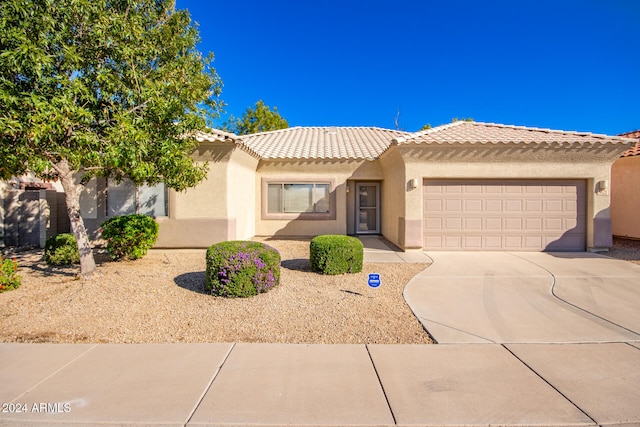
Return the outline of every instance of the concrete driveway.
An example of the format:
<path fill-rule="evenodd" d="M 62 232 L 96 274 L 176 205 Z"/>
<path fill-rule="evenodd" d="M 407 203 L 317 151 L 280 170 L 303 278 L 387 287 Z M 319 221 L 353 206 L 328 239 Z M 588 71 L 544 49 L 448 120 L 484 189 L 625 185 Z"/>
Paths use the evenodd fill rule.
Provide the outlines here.
<path fill-rule="evenodd" d="M 640 341 L 640 266 L 624 261 L 589 253 L 427 252 L 433 264 L 409 282 L 404 291 L 406 301 L 420 321 L 438 343 L 563 343 Z"/>

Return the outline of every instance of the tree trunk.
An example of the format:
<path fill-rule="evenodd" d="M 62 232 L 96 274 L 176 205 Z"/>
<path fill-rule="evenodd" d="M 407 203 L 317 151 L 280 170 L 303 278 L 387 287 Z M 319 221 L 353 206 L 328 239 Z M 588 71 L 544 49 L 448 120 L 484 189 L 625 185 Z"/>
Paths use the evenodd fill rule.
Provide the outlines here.
<path fill-rule="evenodd" d="M 67 209 L 72 231 L 76 239 L 80 255 L 81 275 L 84 279 L 90 277 L 96 268 L 94 257 L 82 216 L 80 210 L 80 195 L 84 186 L 75 183 L 72 169 L 71 171 L 67 161 L 64 160 L 57 163 L 55 168 L 58 172 L 65 195 Z"/>

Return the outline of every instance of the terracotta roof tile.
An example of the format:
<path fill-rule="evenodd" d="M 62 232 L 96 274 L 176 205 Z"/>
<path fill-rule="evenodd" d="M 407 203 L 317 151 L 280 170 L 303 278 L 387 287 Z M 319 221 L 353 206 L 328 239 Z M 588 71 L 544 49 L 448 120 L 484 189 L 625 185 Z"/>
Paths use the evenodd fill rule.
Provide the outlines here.
<path fill-rule="evenodd" d="M 406 132 L 396 131 L 373 127 L 294 127 L 285 129 L 243 136 L 239 137 L 242 144 L 265 159 L 376 159 L 390 146 L 392 139 L 409 136 Z"/>
<path fill-rule="evenodd" d="M 627 157 L 636 156 L 640 155 L 640 130 L 630 132 L 619 135 L 622 137 L 633 138 L 638 140 L 638 141 L 635 145 L 635 146 L 624 152 L 621 157 Z"/>
<path fill-rule="evenodd" d="M 634 142 L 628 138 L 581 132 L 565 131 L 488 123 L 459 121 L 412 134 L 407 137 L 394 139 L 394 143 L 439 144 L 549 144 L 569 145 L 622 144 L 629 144 Z"/>

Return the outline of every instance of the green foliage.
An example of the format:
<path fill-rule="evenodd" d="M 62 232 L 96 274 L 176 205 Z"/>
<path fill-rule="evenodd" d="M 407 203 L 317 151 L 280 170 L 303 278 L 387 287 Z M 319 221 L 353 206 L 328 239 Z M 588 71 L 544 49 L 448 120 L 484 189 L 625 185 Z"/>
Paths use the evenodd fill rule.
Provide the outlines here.
<path fill-rule="evenodd" d="M 228 241 L 215 244 L 208 248 L 206 255 L 206 287 L 212 294 L 225 297 L 249 297 L 265 292 L 278 285 L 280 277 L 280 265 L 281 257 L 277 250 L 263 243 L 250 241 Z"/>
<path fill-rule="evenodd" d="M 18 273 L 18 263 L 16 259 L 5 259 L 0 255 L 0 293 L 10 290 L 15 289 L 19 287 L 21 283 L 21 279 Z"/>
<path fill-rule="evenodd" d="M 244 135 L 288 128 L 290 124 L 279 113 L 277 107 L 274 107 L 273 111 L 260 100 L 255 104 L 255 109 L 249 106 L 241 118 L 236 118 L 232 115 L 229 119 L 223 126 L 223 130 L 234 133 L 237 135 Z"/>
<path fill-rule="evenodd" d="M 128 176 L 136 185 L 164 182 L 167 187 L 180 191 L 195 185 L 206 177 L 207 165 L 195 162 L 191 156 L 198 143 L 192 135 L 217 117 L 222 104 L 219 98 L 222 84 L 212 64 L 213 54 L 204 56 L 195 48 L 200 40 L 196 24 L 192 22 L 188 11 L 175 9 L 175 0 L 1 0 L 0 5 L 0 154 L 0 179 L 32 171 L 42 178 L 59 178 L 66 194 L 70 220 L 76 230 L 84 230 L 79 210 L 79 196 L 82 186 L 73 182 L 73 176 L 82 170 L 85 181 L 94 176 L 112 177 L 118 180 Z M 83 271 L 94 266 L 85 231 L 76 236 L 80 250 Z"/>
<path fill-rule="evenodd" d="M 362 242 L 358 238 L 342 235 L 321 235 L 312 239 L 310 243 L 310 262 L 312 270 L 320 273 L 332 275 L 346 273 L 356 273 L 361 271 L 363 266 L 363 257 L 364 255 Z"/>
<path fill-rule="evenodd" d="M 56 174 L 55 165 L 65 158 L 74 170 L 84 167 L 86 173 L 120 178 L 128 175 L 136 184 L 164 182 L 170 187 L 180 190 L 198 183 L 205 175 L 205 169 L 194 164 L 190 156 L 197 144 L 194 139 L 182 137 L 189 132 L 206 128 L 205 118 L 219 110 L 221 82 L 211 65 L 212 55 L 204 59 L 196 47 L 200 37 L 186 10 L 174 10 L 174 0 L 58 0 L 3 0 L 0 9 L 0 103 L 3 107 L 0 111 L 0 175 L 6 177 L 29 169 L 42 175 Z"/>
<path fill-rule="evenodd" d="M 125 259 L 135 260 L 144 256 L 147 252 L 156 242 L 158 235 L 159 226 L 153 218 L 145 215 L 137 214 L 130 214 L 111 218 L 102 224 L 102 236 L 107 242 L 107 251 L 112 259 L 116 260 Z"/>
<path fill-rule="evenodd" d="M 75 264 L 80 262 L 80 256 L 76 240 L 73 234 L 68 233 L 64 233 L 48 238 L 45 243 L 44 254 L 45 262 L 49 265 L 68 265 Z"/>

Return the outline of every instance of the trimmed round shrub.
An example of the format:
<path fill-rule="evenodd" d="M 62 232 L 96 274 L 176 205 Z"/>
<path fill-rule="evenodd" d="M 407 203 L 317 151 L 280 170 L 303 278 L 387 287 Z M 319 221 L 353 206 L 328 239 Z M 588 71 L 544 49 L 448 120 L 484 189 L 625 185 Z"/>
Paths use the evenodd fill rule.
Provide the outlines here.
<path fill-rule="evenodd" d="M 342 235 L 321 235 L 312 239 L 310 243 L 310 264 L 313 271 L 331 275 L 347 273 L 356 273 L 361 271 L 363 266 L 363 244 L 358 238 Z"/>
<path fill-rule="evenodd" d="M 80 256 L 76 240 L 73 234 L 69 233 L 64 233 L 53 236 L 46 240 L 45 244 L 44 253 L 45 262 L 49 265 L 68 265 L 80 263 Z"/>
<path fill-rule="evenodd" d="M 213 245 L 208 248 L 206 255 L 206 287 L 214 295 L 226 297 L 247 297 L 256 295 L 267 291 L 278 285 L 280 278 L 280 253 L 272 247 L 260 242 L 246 241 L 227 241 Z"/>
<path fill-rule="evenodd" d="M 155 244 L 158 236 L 159 225 L 152 217 L 140 214 L 132 214 L 113 217 L 102 224 L 102 236 L 107 242 L 106 248 L 109 255 L 113 260 L 127 259 L 134 260 L 146 255 L 147 251 Z"/>

